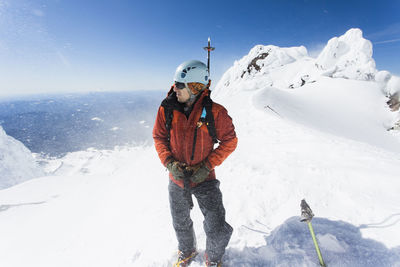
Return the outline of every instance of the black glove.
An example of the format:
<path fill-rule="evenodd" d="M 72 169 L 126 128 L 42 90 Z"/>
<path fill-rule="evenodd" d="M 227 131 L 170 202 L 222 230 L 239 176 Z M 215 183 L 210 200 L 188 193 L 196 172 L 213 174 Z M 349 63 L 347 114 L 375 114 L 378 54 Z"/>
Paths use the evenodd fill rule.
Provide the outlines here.
<path fill-rule="evenodd" d="M 178 180 L 182 180 L 184 177 L 184 170 L 186 166 L 186 164 L 173 160 L 167 164 L 167 168 L 174 178 L 174 179 Z"/>
<path fill-rule="evenodd" d="M 186 167 L 189 168 L 193 168 L 193 173 L 191 177 L 190 178 L 191 181 L 195 183 L 200 183 L 204 181 L 208 178 L 210 171 L 203 161 L 199 166 L 191 167 Z"/>

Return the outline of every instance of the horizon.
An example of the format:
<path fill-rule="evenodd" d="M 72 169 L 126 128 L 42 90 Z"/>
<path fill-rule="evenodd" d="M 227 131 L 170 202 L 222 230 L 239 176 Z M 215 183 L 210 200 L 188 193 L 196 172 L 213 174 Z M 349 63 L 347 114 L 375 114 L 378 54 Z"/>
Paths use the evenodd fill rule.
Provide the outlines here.
<path fill-rule="evenodd" d="M 199 59 L 206 62 L 206 52 L 201 48 L 207 45 L 207 38 L 211 36 L 211 45 L 217 48 L 211 55 L 211 77 L 214 87 L 225 71 L 257 45 L 275 45 L 281 47 L 305 46 L 310 57 L 316 57 L 330 39 L 342 35 L 351 28 L 361 28 L 364 38 L 372 42 L 374 59 L 378 70 L 386 70 L 395 75 L 400 76 L 400 44 L 400 20 L 397 15 L 400 10 L 400 1 L 354 1 L 351 8 L 346 1 L 324 2 L 315 0 L 270 2 L 254 1 L 246 5 L 238 1 L 204 1 L 200 4 L 174 1 L 149 1 L 138 3 L 125 0 L 115 1 L 106 0 L 102 1 L 52 0 L 0 0 L 0 70 L 2 74 L 0 92 L 0 97 L 5 97 L 44 94 L 130 91 L 137 90 L 169 90 L 176 67 L 182 62 L 189 59 Z"/>

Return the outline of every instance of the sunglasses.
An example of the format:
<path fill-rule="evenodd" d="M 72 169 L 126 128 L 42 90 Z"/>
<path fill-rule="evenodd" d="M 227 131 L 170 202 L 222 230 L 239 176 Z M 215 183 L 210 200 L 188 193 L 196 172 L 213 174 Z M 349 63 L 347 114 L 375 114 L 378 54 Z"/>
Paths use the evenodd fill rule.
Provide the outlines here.
<path fill-rule="evenodd" d="M 179 89 L 184 89 L 186 87 L 185 83 L 177 82 L 175 82 L 175 87 Z"/>

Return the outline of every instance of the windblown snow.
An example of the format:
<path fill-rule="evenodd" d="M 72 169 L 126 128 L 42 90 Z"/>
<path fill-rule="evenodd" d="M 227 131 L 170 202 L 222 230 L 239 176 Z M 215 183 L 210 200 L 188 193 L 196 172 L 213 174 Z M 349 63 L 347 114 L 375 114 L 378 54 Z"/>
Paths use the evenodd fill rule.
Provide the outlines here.
<path fill-rule="evenodd" d="M 259 45 L 250 50 L 249 54 L 234 63 L 221 79 L 213 92 L 213 99 L 226 107 L 234 122 L 239 140 L 238 148 L 216 171 L 224 198 L 228 221 L 235 229 L 224 258 L 225 266 L 320 266 L 307 225 L 299 221 L 301 199 L 305 198 L 316 215 L 312 221 L 326 266 L 400 266 L 400 148 L 399 135 L 396 125 L 400 119 L 396 104 L 400 87 L 399 78 L 386 71 L 376 70 L 370 41 L 363 39 L 360 29 L 351 29 L 342 36 L 332 38 L 317 59 L 309 57 L 305 47 L 284 48 Z M 48 175 L 0 190 L 0 266 L 86 266 L 173 266 L 177 245 L 170 218 L 167 187 L 168 183 L 167 173 L 160 163 L 154 147 L 121 147 L 108 151 L 89 150 L 71 153 L 62 158 L 47 160 L 44 170 Z M 14 174 L 20 169 L 37 169 L 26 149 L 6 144 L 12 138 L 0 132 L 1 182 L 7 173 Z M 202 229 L 202 216 L 196 204 L 192 213 L 200 256 L 191 266 L 204 266 L 201 256 L 205 248 L 205 235 Z M 41 176 L 33 171 L 26 178 Z"/>

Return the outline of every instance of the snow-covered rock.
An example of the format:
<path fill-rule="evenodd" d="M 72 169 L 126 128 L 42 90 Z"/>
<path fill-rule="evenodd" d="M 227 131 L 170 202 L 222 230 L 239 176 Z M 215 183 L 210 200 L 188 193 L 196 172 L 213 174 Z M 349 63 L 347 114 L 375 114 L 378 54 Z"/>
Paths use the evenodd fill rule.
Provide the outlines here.
<path fill-rule="evenodd" d="M 325 71 L 324 75 L 336 78 L 342 78 L 362 80 L 373 80 L 376 72 L 375 63 L 372 57 L 372 44 L 370 41 L 363 38 L 361 29 L 349 29 L 344 35 L 330 39 L 325 47 L 317 58 L 315 63 L 318 68 Z"/>
<path fill-rule="evenodd" d="M 395 94 L 400 92 L 400 77 L 394 76 L 393 75 L 387 83 L 387 92 L 391 95 Z"/>
<path fill-rule="evenodd" d="M 392 111 L 398 111 L 400 107 L 400 78 L 396 76 L 393 75 L 387 71 L 380 71 L 376 73 L 375 77 L 375 81 L 381 85 L 382 91 L 389 99 L 387 102 L 388 105 Z"/>
<path fill-rule="evenodd" d="M 240 74 L 240 77 L 246 79 L 262 75 L 267 74 L 272 70 L 291 63 L 304 57 L 307 56 L 307 51 L 304 46 L 298 47 L 286 48 L 282 48 L 271 45 L 268 46 L 258 45 L 251 49 L 248 55 L 240 60 L 238 63 L 242 72 L 236 74 Z"/>
<path fill-rule="evenodd" d="M 44 173 L 37 164 L 31 152 L 19 141 L 7 135 L 0 125 L 0 189 L 6 188 L 25 181 L 30 179 L 44 175 Z"/>
<path fill-rule="evenodd" d="M 302 87 L 302 91 L 293 94 L 302 94 L 311 100 L 331 94 L 330 90 L 337 91 L 335 96 L 344 100 L 347 98 L 352 99 L 354 105 L 368 108 L 372 105 L 385 112 L 380 112 L 381 119 L 378 123 L 381 130 L 395 129 L 394 125 L 399 122 L 400 114 L 389 114 L 390 110 L 398 111 L 400 104 L 400 78 L 393 75 L 387 71 L 376 71 L 375 62 L 372 56 L 372 45 L 370 41 L 363 38 L 361 29 L 350 29 L 344 35 L 330 39 L 325 47 L 316 59 L 308 56 L 306 47 L 296 47 L 282 48 L 270 45 L 258 45 L 251 49 L 248 55 L 237 61 L 233 65 L 222 77 L 214 90 L 214 94 L 218 99 L 234 95 L 240 92 L 271 88 L 272 91 L 294 89 Z M 361 93 L 364 88 L 374 88 L 366 91 L 375 97 L 362 100 L 366 95 L 358 94 L 360 99 L 353 99 L 354 92 L 359 88 Z M 316 92 L 309 95 L 310 90 L 304 91 L 304 87 L 316 89 Z M 360 113 L 358 121 L 366 114 Z M 336 81 L 344 78 L 344 83 Z M 344 122 L 346 115 L 341 117 Z M 334 84 L 342 88 L 331 86 Z M 350 88 L 344 92 L 343 88 Z M 390 108 L 385 107 L 385 102 Z M 332 119 L 328 115 L 327 120 Z M 300 100 L 296 96 L 296 101 Z M 329 102 L 329 98 L 325 100 Z"/>
<path fill-rule="evenodd" d="M 233 88 L 229 88 L 233 83 L 237 88 L 238 84 L 244 90 L 260 88 L 267 86 L 271 86 L 283 89 L 292 89 L 300 87 L 306 84 L 315 82 L 322 76 L 359 80 L 374 80 L 377 71 L 375 67 L 375 62 L 372 56 L 372 43 L 362 37 L 362 31 L 359 29 L 350 29 L 344 35 L 330 39 L 325 47 L 316 59 L 309 57 L 307 50 L 304 46 L 283 48 L 271 45 L 264 46 L 258 45 L 252 48 L 248 54 L 234 64 L 222 77 L 215 89 L 217 95 L 226 88 L 230 93 L 234 92 Z M 378 75 L 378 79 L 382 82 L 390 80 L 390 73 L 382 72 Z"/>
<path fill-rule="evenodd" d="M 250 50 L 249 54 L 238 61 L 235 61 L 233 66 L 223 75 L 216 87 L 216 93 L 220 93 L 217 88 L 228 88 L 232 85 L 238 86 L 244 90 L 252 90 L 266 86 L 272 86 L 273 85 L 286 88 L 293 84 L 293 80 L 300 80 L 301 77 L 309 81 L 309 72 L 303 71 L 312 67 L 311 59 L 307 53 L 307 49 L 303 46 L 298 47 L 282 48 L 272 45 L 262 46 L 264 45 L 258 45 Z M 281 74 L 285 71 L 285 75 Z"/>
<path fill-rule="evenodd" d="M 382 83 L 384 84 L 388 82 L 391 78 L 392 76 L 390 72 L 386 71 L 382 70 L 384 71 L 380 71 L 376 73 L 375 77 L 375 81 L 379 82 L 377 83 Z"/>

